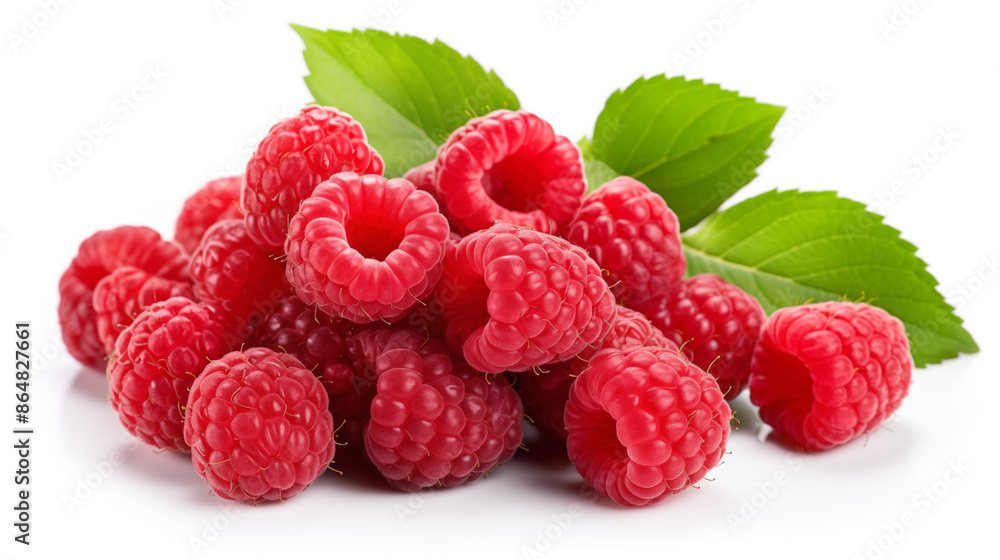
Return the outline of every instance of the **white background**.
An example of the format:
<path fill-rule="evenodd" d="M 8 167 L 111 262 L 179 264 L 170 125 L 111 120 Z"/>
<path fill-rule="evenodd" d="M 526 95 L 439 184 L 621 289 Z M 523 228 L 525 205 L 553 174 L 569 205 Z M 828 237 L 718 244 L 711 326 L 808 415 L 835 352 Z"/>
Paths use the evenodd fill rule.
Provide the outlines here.
<path fill-rule="evenodd" d="M 13 543 L 14 458 L 10 441 L 0 454 L 2 550 L 12 558 L 57 558 L 84 551 L 107 558 L 233 558 L 300 555 L 347 558 L 365 555 L 577 558 L 595 556 L 775 558 L 904 558 L 967 557 L 995 544 L 998 451 L 996 432 L 998 283 L 984 261 L 996 262 L 1000 245 L 996 224 L 1000 65 L 999 5 L 989 1 L 693 2 L 454 2 L 403 0 L 386 25 L 388 2 L 231 2 L 207 0 L 168 2 L 68 2 L 49 18 L 37 1 L 5 1 L 0 9 L 0 180 L 1 344 L 13 345 L 15 320 L 32 320 L 34 349 L 31 547 Z M 288 22 L 323 28 L 378 26 L 431 39 L 437 37 L 495 69 L 528 108 L 574 140 L 589 132 L 606 96 L 642 75 L 684 73 L 789 108 L 761 174 L 737 199 L 775 188 L 832 189 L 873 206 L 914 243 L 984 351 L 916 372 L 909 398 L 882 430 L 835 450 L 802 458 L 764 440 L 745 395 L 734 402 L 744 427 L 733 434 L 725 463 L 710 474 L 714 479 L 654 507 L 628 510 L 581 496 L 577 474 L 536 449 L 466 488 L 412 495 L 393 492 L 369 477 L 329 475 L 288 503 L 239 508 L 211 495 L 184 455 L 154 452 L 124 434 L 108 401 L 103 373 L 79 367 L 60 345 L 56 320 L 57 280 L 86 235 L 125 223 L 151 225 L 168 236 L 183 199 L 210 178 L 240 169 L 267 126 L 309 101 L 300 42 Z M 104 118 L 114 125 L 72 171 L 58 176 L 52 168 Z M 3 431 L 13 429 L 13 362 L 4 367 Z M 943 152 L 930 152 L 941 129 L 958 136 Z M 912 158 L 925 154 L 935 161 L 917 175 Z M 120 96 L 134 91 L 143 98 L 126 111 Z M 908 512 L 916 519 L 911 528 L 890 530 Z M 882 33 L 896 6 L 898 30 Z M 33 31 L 24 18 L 44 23 Z M 889 196 L 897 179 L 903 192 Z"/>

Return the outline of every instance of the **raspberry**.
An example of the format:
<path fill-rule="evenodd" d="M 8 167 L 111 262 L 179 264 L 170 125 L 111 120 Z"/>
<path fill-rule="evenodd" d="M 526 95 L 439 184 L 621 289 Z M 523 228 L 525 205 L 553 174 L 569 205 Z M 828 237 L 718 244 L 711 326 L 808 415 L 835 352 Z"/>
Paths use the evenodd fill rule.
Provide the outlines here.
<path fill-rule="evenodd" d="M 129 432 L 148 444 L 160 448 L 189 452 L 183 433 L 184 407 L 192 384 L 209 362 L 224 355 L 240 342 L 233 335 L 237 323 L 226 311 L 210 303 L 195 303 L 185 297 L 176 297 L 152 305 L 140 314 L 118 338 L 108 370 L 111 403 L 119 415 L 119 419 Z"/>
<path fill-rule="evenodd" d="M 190 271 L 198 297 L 203 300 L 217 302 L 244 323 L 249 322 L 251 315 L 271 309 L 274 302 L 290 292 L 290 287 L 285 276 L 285 266 L 253 242 L 249 237 L 243 220 L 222 220 L 209 227 L 191 258 Z"/>
<path fill-rule="evenodd" d="M 141 226 L 123 226 L 110 230 L 99 231 L 81 243 L 78 253 L 60 279 L 59 286 L 60 299 L 59 316 L 63 339 L 70 354 L 84 365 L 104 369 L 107 354 L 98 333 L 96 314 L 93 305 L 93 291 L 101 279 L 123 266 L 133 266 L 155 276 L 174 281 L 188 281 L 187 267 L 188 257 L 181 247 L 171 241 L 163 240 L 155 230 Z"/>
<path fill-rule="evenodd" d="M 176 220 L 174 238 L 188 253 L 194 253 L 205 232 L 213 224 L 224 219 L 243 219 L 243 212 L 239 205 L 243 180 L 242 175 L 217 179 L 209 182 L 185 201 L 180 214 Z"/>
<path fill-rule="evenodd" d="M 633 309 L 644 300 L 664 294 L 685 276 L 686 260 L 682 249 L 678 219 L 660 196 L 652 192 L 642 183 L 630 177 L 619 177 L 601 186 L 585 198 L 581 209 L 568 228 L 565 238 L 587 250 L 590 255 L 607 273 L 607 282 L 616 298 Z"/>
<path fill-rule="evenodd" d="M 187 418 L 183 433 L 191 447 L 193 466 L 219 497 L 244 502 L 284 500 L 297 494 L 314 482 L 325 471 L 335 454 L 332 417 L 328 409 L 327 395 L 316 378 L 295 358 L 263 348 L 250 348 L 243 351 L 232 352 L 211 363 L 194 383 L 187 404 Z"/>
<path fill-rule="evenodd" d="M 396 330 L 384 337 L 373 363 L 377 374 L 377 394 L 371 404 L 371 419 L 365 430 L 364 439 L 368 456 L 391 485 L 399 489 L 411 491 L 434 486 L 452 487 L 476 479 L 511 458 L 522 441 L 521 417 L 523 410 L 520 400 L 502 375 L 485 376 L 463 363 L 453 361 L 444 343 L 433 339 L 428 340 L 414 331 Z"/>
<path fill-rule="evenodd" d="M 828 302 L 780 309 L 766 323 L 754 352 L 749 386 L 751 402 L 760 407 L 760 416 L 787 443 L 810 450 L 827 449 L 849 441 L 875 428 L 899 407 L 909 388 L 913 364 L 905 331 L 901 322 L 880 308 L 847 302 Z"/>
<path fill-rule="evenodd" d="M 344 171 L 355 171 L 361 174 L 383 174 L 384 162 L 374 149 L 367 144 L 364 129 L 348 115 L 333 108 L 317 106 L 306 106 L 295 116 L 274 125 L 258 146 L 247 165 L 241 204 L 246 212 L 246 225 L 250 237 L 263 248 L 272 250 L 283 247 L 290 218 L 298 211 L 300 203 L 311 195 L 315 187 L 335 174 Z"/>
<path fill-rule="evenodd" d="M 674 286 L 669 293 L 650 300 L 641 307 L 651 322 L 676 343 L 693 363 L 715 377 L 728 401 L 732 400 L 741 392 L 750 375 L 750 364 L 754 347 L 766 318 L 764 311 L 756 299 L 739 288 L 712 274 L 700 274 L 692 277 Z"/>
<path fill-rule="evenodd" d="M 351 337 L 363 328 L 347 321 L 334 319 L 306 305 L 296 295 L 289 295 L 278 302 L 274 310 L 265 317 L 256 341 L 257 345 L 288 354 L 296 358 L 320 380 L 327 391 L 335 425 L 339 427 L 346 422 L 338 431 L 341 440 L 353 445 L 361 445 L 361 429 L 368 416 L 368 410 L 374 394 L 374 378 L 362 376 L 363 372 L 355 373 L 355 364 L 352 355 L 358 355 L 364 352 Z"/>
<path fill-rule="evenodd" d="M 461 235 L 488 228 L 498 222 L 510 223 L 549 233 L 558 233 L 569 224 L 581 205 L 586 186 L 581 156 L 577 146 L 566 138 L 555 134 L 550 124 L 534 114 L 523 111 L 497 110 L 485 116 L 474 118 L 453 133 L 445 144 L 440 147 L 436 160 L 434 184 L 445 213 Z"/>
<path fill-rule="evenodd" d="M 606 335 L 615 319 L 616 307 L 598 266 L 582 249 L 554 236 L 506 224 L 498 224 L 488 229 L 471 234 L 447 252 L 443 274 L 436 291 L 435 300 L 443 308 L 441 318 L 447 323 L 447 339 L 457 353 L 460 348 L 466 360 L 475 369 L 488 372 L 523 371 L 549 362 L 565 360 L 598 343 Z"/>
<path fill-rule="evenodd" d="M 448 224 L 431 196 L 415 189 L 409 181 L 345 172 L 336 175 L 318 186 L 291 221 L 286 249 L 288 260 L 287 277 L 304 303 L 317 306 L 329 315 L 363 323 L 379 320 L 392 321 L 408 314 L 432 289 L 439 276 L 449 234 Z"/>
<path fill-rule="evenodd" d="M 130 267 L 121 267 L 98 282 L 93 294 L 93 305 L 96 316 L 98 333 L 104 347 L 105 355 L 112 355 L 119 334 L 130 325 L 138 314 L 154 303 L 178 296 L 194 298 L 193 286 L 189 283 L 169 280 L 151 275 L 138 268 Z"/>
<path fill-rule="evenodd" d="M 435 200 L 441 205 L 441 201 L 437 198 L 437 191 L 434 183 L 435 167 L 435 161 L 432 160 L 409 170 L 404 174 L 403 178 L 411 182 L 417 189 L 428 193 L 435 197 Z"/>
<path fill-rule="evenodd" d="M 655 503 L 696 483 L 722 459 L 730 429 L 730 409 L 714 380 L 673 350 L 646 347 L 632 350 L 605 349 L 598 352 L 572 386 L 565 413 L 568 455 L 585 481 L 603 495 L 622 505 L 639 506 Z"/>
<path fill-rule="evenodd" d="M 518 376 L 517 388 L 529 416 L 543 433 L 554 438 L 565 440 L 567 436 L 564 420 L 564 412 L 572 383 L 586 367 L 597 349 L 587 348 L 577 356 L 563 362 L 556 362 L 543 367 L 543 371 L 525 372 Z M 670 349 L 676 352 L 678 347 L 640 313 L 619 305 L 612 329 L 602 341 L 602 348 L 612 348 L 626 351 L 648 346 Z"/>

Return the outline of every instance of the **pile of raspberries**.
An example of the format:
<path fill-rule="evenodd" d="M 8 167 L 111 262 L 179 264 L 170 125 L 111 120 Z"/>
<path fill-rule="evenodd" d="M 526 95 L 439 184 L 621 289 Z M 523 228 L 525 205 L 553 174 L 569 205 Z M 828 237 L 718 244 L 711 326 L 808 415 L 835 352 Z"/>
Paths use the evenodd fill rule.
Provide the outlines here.
<path fill-rule="evenodd" d="M 524 422 L 543 432 L 542 445 L 561 446 L 587 484 L 620 505 L 654 504 L 696 483 L 722 460 L 730 432 L 730 401 L 745 388 L 779 440 L 796 449 L 819 450 L 839 445 L 870 431 L 897 409 L 908 388 L 913 364 L 901 321 L 870 305 L 834 301 L 781 309 L 768 318 L 753 296 L 711 274 L 687 277 L 677 218 L 661 198 L 636 179 L 621 176 L 588 193 L 579 148 L 529 112 L 501 110 L 470 120 L 440 147 L 435 160 L 416 166 L 402 178 L 384 178 L 384 164 L 359 123 L 334 108 L 310 106 L 272 128 L 251 157 L 244 175 L 212 181 L 185 201 L 172 242 L 147 227 L 125 226 L 97 233 L 85 240 L 60 281 L 59 315 L 66 347 L 82 364 L 107 370 L 111 403 L 127 431 L 153 447 L 191 454 L 193 467 L 219 497 L 241 501 L 284 500 L 309 487 L 332 463 L 336 451 L 354 454 L 400 490 L 456 486 L 480 478 L 512 458 L 522 443 Z"/>

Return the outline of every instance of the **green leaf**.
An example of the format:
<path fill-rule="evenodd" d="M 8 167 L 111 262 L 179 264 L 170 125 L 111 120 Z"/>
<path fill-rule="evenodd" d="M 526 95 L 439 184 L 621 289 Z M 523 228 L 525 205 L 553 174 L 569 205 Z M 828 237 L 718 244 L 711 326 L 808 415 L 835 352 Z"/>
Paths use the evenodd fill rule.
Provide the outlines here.
<path fill-rule="evenodd" d="M 977 345 L 937 289 L 937 280 L 926 271 L 926 264 L 915 255 L 916 247 L 901 238 L 899 231 L 883 223 L 880 215 L 866 211 L 864 205 L 829 192 L 802 192 L 792 190 L 783 192 L 771 191 L 750 199 L 714 216 L 695 232 L 683 236 L 690 274 L 713 273 L 739 286 L 757 298 L 769 314 L 779 308 L 811 302 L 835 300 L 867 301 L 884 309 L 904 323 L 910 339 L 913 357 L 918 367 L 978 351 Z"/>
<path fill-rule="evenodd" d="M 641 181 L 663 197 L 679 219 L 682 229 L 688 229 L 701 221 L 756 176 L 756 169 L 766 158 L 765 152 L 772 142 L 770 134 L 784 111 L 783 107 L 765 104 L 699 80 L 687 80 L 682 77 L 670 78 L 660 75 L 649 79 L 640 78 L 623 91 L 617 91 L 610 96 L 596 123 L 588 148 L 592 156 L 620 175 L 629 175 Z"/>
<path fill-rule="evenodd" d="M 487 72 L 472 58 L 463 56 L 440 41 L 431 43 L 416 37 L 386 33 L 378 30 L 324 31 L 292 25 L 305 44 L 304 57 L 310 72 L 305 81 L 316 102 L 343 110 L 362 123 L 370 143 L 386 161 L 386 176 L 399 177 L 411 168 L 435 157 L 437 147 L 446 141 L 451 132 L 466 123 L 468 119 L 502 108 L 519 109 L 518 100 L 493 71 Z"/>

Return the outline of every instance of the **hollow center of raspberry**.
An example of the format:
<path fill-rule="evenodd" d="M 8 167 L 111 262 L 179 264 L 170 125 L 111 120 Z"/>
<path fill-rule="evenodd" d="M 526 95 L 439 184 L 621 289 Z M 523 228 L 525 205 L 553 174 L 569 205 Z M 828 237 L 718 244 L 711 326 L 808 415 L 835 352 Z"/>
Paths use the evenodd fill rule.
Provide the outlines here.
<path fill-rule="evenodd" d="M 367 258 L 371 258 L 382 261 L 394 250 L 398 248 L 404 237 L 403 232 L 367 217 L 359 217 L 358 219 L 348 220 L 345 224 L 347 240 L 350 246 Z"/>
<path fill-rule="evenodd" d="M 537 155 L 529 157 L 515 153 L 499 162 L 492 168 L 483 174 L 482 183 L 486 194 L 499 205 L 511 211 L 526 213 L 539 209 L 544 206 L 542 199 L 548 178 L 539 164 Z"/>

